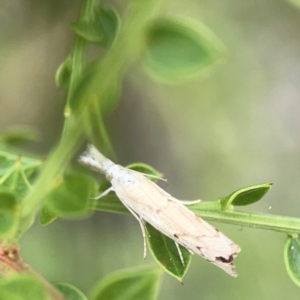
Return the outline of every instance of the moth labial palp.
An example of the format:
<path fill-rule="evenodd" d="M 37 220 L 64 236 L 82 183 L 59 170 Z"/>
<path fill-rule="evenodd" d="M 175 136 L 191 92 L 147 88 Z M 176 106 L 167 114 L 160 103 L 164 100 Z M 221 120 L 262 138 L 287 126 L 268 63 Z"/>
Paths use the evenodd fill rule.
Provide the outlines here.
<path fill-rule="evenodd" d="M 175 198 L 151 181 L 143 174 L 126 168 L 116 164 L 102 155 L 94 146 L 89 146 L 88 150 L 79 159 L 80 163 L 104 174 L 111 183 L 111 188 L 101 194 L 96 198 L 100 198 L 110 191 L 113 190 L 124 205 L 135 217 L 138 220 L 142 230 L 144 241 L 144 258 L 146 254 L 146 233 L 145 222 L 147 222 L 159 231 L 173 240 L 176 244 L 181 262 L 184 266 L 184 260 L 179 245 L 183 246 L 191 253 L 195 253 L 222 269 L 232 276 L 236 277 L 237 275 L 234 269 L 233 260 L 242 249 L 221 232 L 212 226 L 194 213 L 185 206 L 199 202 L 201 200 L 187 201 L 181 201 Z"/>

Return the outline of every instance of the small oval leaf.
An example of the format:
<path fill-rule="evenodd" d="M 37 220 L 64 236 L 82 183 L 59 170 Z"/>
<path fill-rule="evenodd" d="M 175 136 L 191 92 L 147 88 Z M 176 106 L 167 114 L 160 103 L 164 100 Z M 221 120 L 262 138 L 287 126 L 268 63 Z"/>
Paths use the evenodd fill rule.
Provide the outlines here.
<path fill-rule="evenodd" d="M 3 300 L 47 300 L 49 299 L 46 294 L 42 285 L 37 279 L 27 275 L 20 275 L 7 278 L 0 278 L 0 299 Z"/>
<path fill-rule="evenodd" d="M 42 208 L 40 214 L 40 221 L 41 225 L 48 225 L 55 221 L 58 217 L 58 215 L 48 206 L 50 205 L 45 204 Z"/>
<path fill-rule="evenodd" d="M 93 178 L 80 173 L 74 172 L 66 177 L 57 188 L 56 188 L 47 196 L 46 205 L 48 205 L 53 214 L 55 214 L 60 217 L 79 217 L 85 215 L 89 212 L 91 198 L 94 192 L 95 186 L 95 182 Z"/>
<path fill-rule="evenodd" d="M 160 281 L 161 272 L 158 268 L 148 267 L 136 267 L 138 268 L 125 269 L 112 273 L 105 277 L 93 290 L 89 299 L 92 300 L 102 300 L 106 299 L 113 300 L 129 300 L 138 299 L 149 300 L 153 300 L 157 299 L 158 289 Z"/>
<path fill-rule="evenodd" d="M 120 20 L 119 16 L 117 12 L 113 7 L 106 4 L 101 4 L 95 9 L 92 17 L 88 20 L 83 20 L 76 22 L 72 23 L 71 27 L 78 35 L 90 42 L 94 42 L 103 47 L 108 47 L 112 45 L 116 37 L 119 30 L 120 24 Z"/>
<path fill-rule="evenodd" d="M 178 251 L 174 241 L 161 233 L 148 223 L 146 225 L 148 234 L 147 237 L 149 248 L 155 260 L 162 266 L 165 271 L 178 280 L 182 283 L 182 280 L 188 269 L 191 261 L 191 255 L 188 250 L 181 246 L 179 246 L 183 257 L 184 265 L 181 261 Z"/>
<path fill-rule="evenodd" d="M 98 43 L 102 41 L 104 37 L 104 34 L 101 27 L 97 27 L 97 25 L 93 20 L 89 21 L 82 21 L 72 22 L 71 27 L 75 32 L 77 34 L 88 41 Z"/>
<path fill-rule="evenodd" d="M 221 206 L 223 210 L 226 210 L 230 205 L 239 206 L 244 206 L 252 204 L 259 201 L 270 189 L 272 185 L 271 183 L 267 183 L 265 184 L 257 185 L 244 188 L 238 190 L 234 192 L 228 196 L 221 199 Z"/>
<path fill-rule="evenodd" d="M 54 286 L 69 300 L 88 300 L 86 296 L 77 288 L 67 283 L 62 283 L 58 282 L 60 283 L 53 283 Z"/>
<path fill-rule="evenodd" d="M 147 164 L 143 163 L 134 163 L 127 166 L 125 167 L 127 168 L 141 173 L 144 174 L 151 175 L 148 177 L 149 176 L 145 176 L 150 180 L 154 182 L 156 182 L 163 177 L 163 174 L 161 173 L 151 166 Z"/>
<path fill-rule="evenodd" d="M 180 82 L 185 79 L 187 79 L 209 69 L 224 57 L 225 48 L 219 39 L 207 28 L 202 24 L 193 20 L 185 19 L 160 19 L 154 21 L 147 34 L 146 44 L 147 48 L 144 57 L 143 64 L 146 70 L 151 77 L 159 81 L 173 83 Z"/>
<path fill-rule="evenodd" d="M 116 10 L 111 6 L 107 4 L 101 4 L 97 10 L 96 9 L 95 20 L 100 28 L 101 27 L 104 34 L 104 38 L 100 41 L 99 40 L 99 45 L 103 46 L 104 47 L 108 47 L 112 45 L 119 31 L 120 25 L 120 18 Z"/>
<path fill-rule="evenodd" d="M 288 237 L 285 242 L 284 249 L 284 260 L 287 272 L 290 277 L 294 283 L 300 287 L 300 237 L 294 237 L 288 236 Z"/>
<path fill-rule="evenodd" d="M 55 82 L 57 87 L 68 87 L 70 82 L 72 65 L 72 61 L 71 58 L 67 58 L 58 68 L 55 75 Z"/>
<path fill-rule="evenodd" d="M 0 143 L 2 143 L 9 146 L 18 146 L 21 144 L 27 143 L 29 142 L 36 141 L 38 137 L 38 133 L 36 129 L 32 127 L 23 125 L 21 126 L 14 126 L 10 128 L 0 135 Z"/>

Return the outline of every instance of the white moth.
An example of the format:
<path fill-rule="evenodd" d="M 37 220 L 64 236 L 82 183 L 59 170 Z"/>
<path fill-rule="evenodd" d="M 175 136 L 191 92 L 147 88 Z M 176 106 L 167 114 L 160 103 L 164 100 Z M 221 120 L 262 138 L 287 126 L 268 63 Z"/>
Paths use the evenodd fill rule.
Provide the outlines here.
<path fill-rule="evenodd" d="M 186 248 L 191 254 L 195 253 L 219 267 L 232 276 L 238 276 L 234 269 L 233 260 L 241 250 L 239 246 L 187 208 L 184 206 L 198 202 L 201 200 L 191 201 L 181 201 L 173 197 L 147 178 L 148 175 L 131 170 L 116 164 L 102 155 L 92 144 L 85 153 L 79 159 L 80 163 L 104 174 L 111 183 L 111 187 L 96 198 L 104 196 L 113 190 L 124 205 L 134 216 L 138 220 L 142 230 L 144 239 L 144 258 L 146 255 L 146 244 L 145 221 L 170 238 L 174 241 L 177 247 L 181 261 L 184 264 L 183 258 L 178 245 L 179 244 Z"/>

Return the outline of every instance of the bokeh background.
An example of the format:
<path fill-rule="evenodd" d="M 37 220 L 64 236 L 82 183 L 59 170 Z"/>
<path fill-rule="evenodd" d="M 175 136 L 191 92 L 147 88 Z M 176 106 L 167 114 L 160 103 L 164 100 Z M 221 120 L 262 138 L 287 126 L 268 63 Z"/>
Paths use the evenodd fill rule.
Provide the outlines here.
<path fill-rule="evenodd" d="M 179 1 L 172 0 L 164 13 L 186 15 L 201 21 L 214 31 L 227 47 L 229 55 L 225 63 L 217 67 L 211 75 L 176 86 L 161 85 L 154 82 L 145 75 L 138 64 L 131 67 L 124 82 L 122 96 L 119 107 L 106 121 L 119 160 L 123 165 L 138 161 L 149 163 L 165 174 L 170 184 L 162 186 L 178 199 L 195 199 L 214 200 L 239 188 L 260 183 L 273 182 L 274 186 L 269 194 L 260 202 L 246 209 L 253 211 L 300 217 L 299 200 L 300 126 L 300 12 L 286 0 L 259 0 L 245 1 L 231 0 L 217 1 L 193 0 Z M 71 46 L 73 35 L 70 29 L 70 22 L 75 21 L 81 1 L 61 0 L 44 1 L 36 0 L 0 0 L 0 127 L 1 133 L 15 125 L 34 126 L 39 132 L 39 141 L 27 149 L 44 156 L 57 144 L 62 130 L 65 92 L 55 87 L 54 76 L 56 69 L 66 57 Z M 143 247 L 140 227 L 132 217 L 98 212 L 90 219 L 78 221 L 57 221 L 44 228 L 37 222 L 22 239 L 22 255 L 34 268 L 51 281 L 64 281 L 75 285 L 87 293 L 96 282 L 110 272 L 121 268 L 154 263 L 149 254 L 145 262 L 142 258 Z M 168 275 L 164 275 L 158 300 L 173 299 L 242 299 L 246 300 L 259 299 L 299 299 L 300 291 L 287 276 L 283 261 L 283 246 L 285 235 L 268 231 L 250 229 L 215 223 L 215 225 L 241 246 L 242 251 L 236 261 L 239 276 L 236 280 L 198 257 L 194 257 L 183 287 Z M 123 2 L 114 2 L 121 11 L 127 4 Z"/>

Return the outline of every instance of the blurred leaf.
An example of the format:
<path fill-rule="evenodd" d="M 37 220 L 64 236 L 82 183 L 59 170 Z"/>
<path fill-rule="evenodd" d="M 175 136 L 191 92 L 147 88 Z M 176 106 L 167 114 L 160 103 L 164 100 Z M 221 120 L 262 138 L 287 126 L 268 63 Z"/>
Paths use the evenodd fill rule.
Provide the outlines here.
<path fill-rule="evenodd" d="M 105 115 L 110 113 L 116 108 L 119 101 L 120 95 L 121 85 L 119 79 L 111 80 L 106 90 L 105 95 L 102 94 L 100 95 L 95 91 L 88 93 L 88 89 L 91 84 L 98 85 L 97 78 L 97 74 L 101 66 L 101 61 L 94 61 L 89 64 L 81 78 L 80 84 L 76 88 L 74 95 L 76 92 L 76 97 L 72 97 L 70 105 L 72 109 L 76 111 L 80 105 L 80 101 L 89 101 L 89 111 L 95 111 L 94 114 L 99 115 L 97 114 Z M 78 97 L 81 93 L 85 93 L 84 98 Z M 101 95 L 101 101 L 98 99 Z"/>
<path fill-rule="evenodd" d="M 262 184 L 248 187 L 240 189 L 234 192 L 228 196 L 221 199 L 221 206 L 223 210 L 226 210 L 230 205 L 239 206 L 244 206 L 252 204 L 260 200 L 270 189 L 272 185 L 273 184 L 267 183 L 266 184 Z"/>
<path fill-rule="evenodd" d="M 288 2 L 289 2 L 297 8 L 300 9 L 300 0 L 288 0 Z"/>
<path fill-rule="evenodd" d="M 67 58 L 58 68 L 55 75 L 55 82 L 57 87 L 68 87 L 70 82 L 71 74 L 72 62 L 71 58 Z"/>
<path fill-rule="evenodd" d="M 45 204 L 42 208 L 40 212 L 40 223 L 43 225 L 48 225 L 55 221 L 58 217 L 58 215 L 48 206 L 50 205 Z"/>
<path fill-rule="evenodd" d="M 41 283 L 36 279 L 27 275 L 20 275 L 9 278 L 0 278 L 0 299 L 3 300 L 50 300 L 47 296 Z"/>
<path fill-rule="evenodd" d="M 150 238 L 147 234 L 147 237 L 149 248 L 155 260 L 163 267 L 165 271 L 178 280 L 182 283 L 182 280 L 187 271 L 191 261 L 191 254 L 183 246 L 179 246 L 182 254 L 185 265 L 183 265 L 180 259 L 179 253 L 174 241 L 157 230 L 148 223 L 146 225 L 148 234 L 149 232 Z"/>
<path fill-rule="evenodd" d="M 0 188 L 0 235 L 3 239 L 3 236 L 7 236 L 16 223 L 17 221 L 16 219 L 18 211 L 17 200 L 17 196 L 12 192 L 6 189 L 2 188 Z"/>
<path fill-rule="evenodd" d="M 77 288 L 67 283 L 54 283 L 53 285 L 69 300 L 88 300 L 86 296 Z"/>
<path fill-rule="evenodd" d="M 45 202 L 51 212 L 52 216 L 54 213 L 61 217 L 76 217 L 85 215 L 89 212 L 90 202 L 90 198 L 93 196 L 95 188 L 95 182 L 93 178 L 89 176 L 80 173 L 74 172 L 69 175 L 47 196 L 47 200 Z"/>
<path fill-rule="evenodd" d="M 284 249 L 284 260 L 287 272 L 294 283 L 300 287 L 300 237 L 294 237 L 288 236 L 288 237 L 285 242 Z"/>
<path fill-rule="evenodd" d="M 98 23 L 101 24 L 104 35 L 104 37 L 99 43 L 100 45 L 104 47 L 108 47 L 112 45 L 118 33 L 120 26 L 120 18 L 116 10 L 111 6 L 107 4 L 101 4 L 97 10 L 96 13 L 95 17 Z"/>
<path fill-rule="evenodd" d="M 14 155 L 1 151 L 0 152 L 0 186 L 5 187 L 13 191 L 18 195 L 18 199 L 20 199 L 26 195 L 28 191 L 31 187 L 37 175 L 41 162 L 40 160 L 23 157 Z"/>
<path fill-rule="evenodd" d="M 93 17 L 89 20 L 83 20 L 76 22 L 72 23 L 72 29 L 80 36 L 88 41 L 96 43 L 104 47 L 109 47 L 113 42 L 119 30 L 120 24 L 120 19 L 116 10 L 112 7 L 106 4 L 101 4 L 95 9 Z"/>
<path fill-rule="evenodd" d="M 15 126 L 11 128 L 10 128 L 6 131 L 0 135 L 0 143 L 1 143 L 13 146 L 17 146 L 21 144 L 29 142 L 36 141 L 38 136 L 38 132 L 33 128 L 28 126 Z"/>
<path fill-rule="evenodd" d="M 202 24 L 193 20 L 183 19 L 159 19 L 154 21 L 147 34 L 147 39 L 146 43 L 147 47 L 143 62 L 145 69 L 155 80 L 172 83 L 180 82 L 202 72 L 206 71 L 216 64 L 220 59 L 224 58 L 225 48 L 219 39 L 207 28 Z"/>
<path fill-rule="evenodd" d="M 104 34 L 102 30 L 101 25 L 99 28 L 99 23 L 93 20 L 91 21 L 87 21 L 81 20 L 83 21 L 72 22 L 71 27 L 75 32 L 77 34 L 81 37 L 87 40 L 87 41 L 99 43 L 104 38 Z"/>
<path fill-rule="evenodd" d="M 92 300 L 102 300 L 106 299 L 113 300 L 135 300 L 139 299 L 148 300 L 155 300 L 157 297 L 161 273 L 159 269 L 151 267 L 144 268 L 138 268 L 124 269 L 110 274 L 103 279 L 93 290 L 89 299 Z"/>

